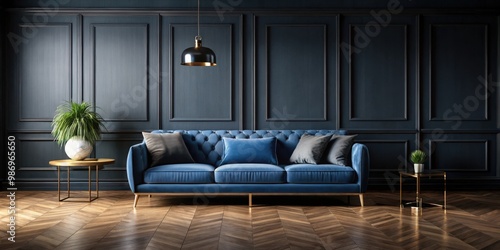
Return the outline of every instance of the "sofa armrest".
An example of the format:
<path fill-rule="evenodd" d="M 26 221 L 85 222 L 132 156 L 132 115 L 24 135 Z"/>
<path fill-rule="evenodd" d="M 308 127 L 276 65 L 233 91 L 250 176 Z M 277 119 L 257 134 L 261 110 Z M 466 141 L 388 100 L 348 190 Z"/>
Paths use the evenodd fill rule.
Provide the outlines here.
<path fill-rule="evenodd" d="M 144 171 L 148 168 L 149 164 L 148 159 L 148 153 L 147 148 L 144 142 L 143 143 L 137 144 L 130 147 L 127 158 L 127 162 L 126 166 L 127 176 L 130 188 L 131 188 L 132 192 L 135 192 L 135 187 L 138 185 L 143 183 L 143 175 Z"/>
<path fill-rule="evenodd" d="M 358 182 L 357 182 L 360 186 L 360 193 L 366 192 L 367 188 L 368 178 L 370 168 L 370 164 L 369 153 L 368 148 L 364 144 L 356 143 L 352 146 L 352 165 L 353 169 L 357 172 L 358 178 Z"/>

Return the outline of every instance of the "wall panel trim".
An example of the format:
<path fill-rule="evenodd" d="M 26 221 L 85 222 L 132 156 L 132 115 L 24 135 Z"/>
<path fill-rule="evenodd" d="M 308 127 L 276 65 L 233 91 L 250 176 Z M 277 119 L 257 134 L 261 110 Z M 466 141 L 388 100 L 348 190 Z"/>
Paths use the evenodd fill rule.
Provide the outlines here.
<path fill-rule="evenodd" d="M 225 27 L 229 28 L 229 38 L 230 43 L 229 54 L 230 61 L 229 66 L 229 77 L 230 81 L 229 88 L 230 98 L 229 96 L 230 103 L 229 112 L 229 116 L 225 118 L 212 118 L 208 117 L 198 118 L 174 117 L 174 73 L 174 57 L 172 56 L 170 58 L 170 67 L 169 71 L 172 73 L 169 76 L 169 100 L 170 104 L 169 115 L 169 121 L 178 122 L 201 122 L 208 121 L 212 122 L 217 121 L 225 122 L 230 121 L 234 121 L 234 104 L 235 94 L 241 95 L 238 93 L 234 93 L 235 86 L 235 82 L 233 70 L 235 61 L 234 56 L 234 29 L 233 24 L 200 24 L 200 26 L 211 27 Z M 189 26 L 190 27 L 195 26 L 195 24 L 177 23 L 171 23 L 169 27 L 170 37 L 169 45 L 170 55 L 174 55 L 173 54 L 174 48 L 174 34 L 173 30 L 175 26 L 180 27 L 184 26 L 185 27 Z M 240 92 L 242 87 L 242 81 L 240 81 Z M 240 48 L 242 49 L 241 45 L 244 41 L 240 41 Z M 240 105 L 242 101 L 240 97 Z M 242 60 L 240 56 L 240 61 Z M 242 75 L 242 72 L 239 74 Z"/>
<path fill-rule="evenodd" d="M 435 145 L 438 143 L 459 143 L 464 144 L 464 148 L 467 143 L 484 143 L 484 156 L 485 164 L 482 169 L 457 169 L 453 168 L 439 169 L 441 170 L 453 172 L 453 171 L 462 172 L 485 172 L 489 171 L 489 160 L 490 156 L 489 152 L 490 150 L 489 143 L 490 145 L 489 140 L 429 140 L 429 151 L 434 153 L 435 149 L 436 151 Z M 434 154 L 430 154 L 429 157 L 429 169 L 433 170 L 433 161 L 432 159 Z"/>
<path fill-rule="evenodd" d="M 72 83 L 73 75 L 73 39 L 73 23 L 51 22 L 49 23 L 40 23 L 20 24 L 19 27 L 22 28 L 30 28 L 37 29 L 41 28 L 58 27 L 63 27 L 67 28 L 68 36 L 68 46 L 69 50 L 68 53 L 69 69 L 67 83 L 69 85 L 68 90 L 67 102 L 68 101 L 72 100 L 73 96 L 72 97 L 73 87 Z M 23 98 L 22 94 L 23 85 L 22 76 L 18 75 L 19 80 L 18 87 L 18 98 L 19 102 L 18 111 L 19 116 L 18 118 L 18 122 L 52 122 L 53 117 L 47 118 L 22 118 L 22 108 Z"/>
<path fill-rule="evenodd" d="M 352 77 L 353 79 L 352 60 L 353 60 L 352 56 L 355 52 L 351 51 L 353 46 L 349 46 L 349 52 L 348 73 L 349 103 L 349 120 L 352 121 L 408 121 L 408 109 L 409 105 L 408 94 L 408 88 L 409 83 L 408 78 L 408 39 L 408 25 L 404 24 L 390 24 L 383 27 L 403 27 L 404 31 L 404 89 L 404 112 L 403 117 L 399 118 L 385 118 L 381 119 L 379 118 L 375 119 L 363 118 L 357 118 L 353 116 L 353 106 L 354 108 L 352 92 L 353 94 L 353 84 Z M 353 31 L 354 27 L 359 26 L 366 26 L 366 24 L 349 24 L 349 34 L 348 41 L 350 45 L 355 44 L 353 41 Z M 375 35 L 372 39 L 377 37 Z"/>
<path fill-rule="evenodd" d="M 434 95 L 432 90 L 433 82 L 433 55 L 434 57 L 433 48 L 434 41 L 433 32 L 434 28 L 439 27 L 473 27 L 475 26 L 480 27 L 484 27 L 485 32 L 484 37 L 484 43 L 485 48 L 484 55 L 484 61 L 485 65 L 484 72 L 484 77 L 488 76 L 489 59 L 488 36 L 488 24 L 438 24 L 429 24 L 429 66 L 428 64 L 429 70 L 429 87 L 429 98 L 428 102 L 429 108 L 429 121 L 450 121 L 437 116 L 433 111 L 433 100 L 435 100 Z M 488 103 L 490 98 L 488 94 L 488 89 L 490 88 L 490 84 L 486 78 L 484 90 L 485 100 L 484 99 L 485 110 L 484 119 L 468 119 L 462 116 L 460 120 L 469 121 L 485 121 L 489 120 L 488 110 Z"/>
<path fill-rule="evenodd" d="M 58 169 L 54 166 L 50 166 L 47 161 L 45 165 L 45 166 L 40 167 L 32 166 L 21 166 L 17 165 L 16 171 L 22 172 L 27 171 L 55 171 Z M 26 138 L 16 138 L 16 140 L 19 140 L 19 144 L 23 142 L 29 142 L 27 141 L 36 142 L 55 142 L 55 140 L 53 139 L 33 138 L 28 137 Z M 64 149 L 62 146 L 61 150 L 64 151 Z"/>
<path fill-rule="evenodd" d="M 403 144 L 405 155 L 401 156 L 407 161 L 404 162 L 405 166 L 409 163 L 409 151 L 410 147 L 409 146 L 410 140 L 358 140 L 360 141 L 355 141 L 355 143 L 363 143 L 361 144 L 370 143 L 385 143 L 389 144 L 390 143 L 399 144 Z M 370 172 L 384 172 L 397 171 L 406 170 L 404 169 L 399 168 L 399 166 L 393 166 L 396 168 L 389 168 L 385 169 L 381 168 L 373 168 L 373 163 L 372 163 L 370 168 Z"/>
<path fill-rule="evenodd" d="M 94 106 L 96 106 L 96 60 L 96 29 L 99 27 L 118 27 L 122 28 L 127 27 L 141 27 L 146 29 L 146 36 L 144 37 L 144 41 L 146 53 L 144 59 L 146 63 L 146 76 L 145 81 L 146 91 L 146 95 L 145 99 L 150 101 L 150 82 L 149 75 L 150 77 L 149 69 L 151 68 L 150 61 L 150 42 L 149 38 L 150 30 L 150 25 L 147 23 L 90 23 L 91 34 L 90 32 L 91 40 L 91 56 L 90 60 L 92 64 L 90 75 L 91 82 L 90 86 L 92 95 L 91 98 Z M 106 122 L 146 122 L 150 121 L 150 106 L 149 102 L 146 102 L 146 111 L 145 109 L 146 119 L 106 119 Z"/>
<path fill-rule="evenodd" d="M 264 60 L 266 64 L 264 73 L 266 76 L 264 86 L 265 84 L 265 121 L 269 122 L 278 121 L 282 121 L 282 118 L 274 118 L 270 117 L 270 109 L 269 105 L 270 101 L 270 81 L 269 76 L 270 78 L 269 47 L 269 29 L 272 27 L 323 27 L 323 50 L 324 52 L 323 63 L 323 118 L 293 118 L 287 117 L 287 121 L 327 121 L 328 105 L 328 69 L 327 65 L 328 45 L 328 28 L 326 24 L 306 24 L 295 23 L 291 24 L 265 24 L 265 39 L 264 54 L 266 58 Z"/>

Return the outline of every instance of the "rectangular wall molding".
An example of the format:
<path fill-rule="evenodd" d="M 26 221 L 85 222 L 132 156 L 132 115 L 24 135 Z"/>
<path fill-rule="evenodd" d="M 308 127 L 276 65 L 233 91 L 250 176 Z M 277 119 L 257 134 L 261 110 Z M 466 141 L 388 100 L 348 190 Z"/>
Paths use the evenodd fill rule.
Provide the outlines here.
<path fill-rule="evenodd" d="M 463 172 L 485 172 L 490 170 L 489 166 L 490 158 L 490 144 L 488 140 L 430 140 L 430 150 L 433 154 L 430 155 L 430 168 L 439 170 Z"/>
<path fill-rule="evenodd" d="M 161 107 L 161 86 L 159 66 L 159 20 L 157 15 L 143 15 L 83 15 L 83 84 L 81 92 L 84 100 L 93 104 L 105 120 L 107 132 L 116 132 L 121 133 L 130 131 L 159 129 L 161 122 L 159 114 Z"/>
<path fill-rule="evenodd" d="M 481 121 L 488 120 L 488 89 L 491 89 L 488 82 L 482 82 L 478 79 L 482 76 L 485 80 L 489 74 L 488 65 L 489 58 L 488 43 L 488 26 L 484 24 L 431 24 L 429 28 L 429 52 L 430 56 L 429 67 L 430 71 L 429 84 L 430 96 L 429 100 L 430 114 L 429 120 L 436 121 L 446 121 L 452 119 L 457 119 L 475 121 Z M 458 108 L 464 110 L 459 113 L 453 113 Z M 449 88 L 452 82 L 454 86 L 453 91 Z M 454 41 L 461 41 L 459 44 Z"/>
<path fill-rule="evenodd" d="M 365 25 L 359 25 L 349 24 L 349 44 L 354 45 L 349 48 L 350 61 L 349 59 L 349 106 L 349 119 L 357 121 L 404 121 L 408 120 L 408 108 L 409 104 L 408 95 L 408 52 L 407 25 L 386 25 L 378 35 L 367 39 L 371 39 L 360 45 L 356 46 L 356 38 L 366 35 Z M 373 110 L 379 110 L 379 112 L 373 112 Z"/>
<path fill-rule="evenodd" d="M 91 46 L 91 62 L 93 66 L 90 73 L 92 82 L 92 92 L 91 96 L 94 97 L 94 104 L 99 107 L 116 107 L 116 101 L 123 102 L 131 108 L 126 116 L 121 112 L 104 112 L 103 117 L 107 122 L 124 122 L 128 121 L 145 122 L 149 122 L 149 106 L 147 100 L 151 99 L 149 86 L 151 85 L 148 78 L 148 70 L 151 66 L 148 59 L 150 49 L 148 45 L 150 41 L 148 36 L 150 28 L 148 24 L 144 23 L 135 24 L 131 23 L 100 24 L 92 23 L 90 26 L 92 39 Z M 121 64 L 120 67 L 112 66 Z M 109 91 L 110 89 L 119 91 Z M 130 62 L 126 65 L 124 62 Z"/>
<path fill-rule="evenodd" d="M 34 107 L 33 105 L 19 105 L 19 118 L 18 122 L 52 122 L 53 113 L 59 102 L 56 100 L 71 100 L 72 83 L 72 48 L 72 35 L 73 31 L 71 23 L 59 23 L 57 24 L 22 24 L 18 26 L 22 29 L 36 29 L 38 34 L 34 37 L 40 40 L 34 39 L 27 43 L 22 52 L 22 61 L 19 66 L 23 68 L 20 72 L 18 85 L 19 89 L 18 95 L 19 103 L 27 104 L 32 102 L 38 104 Z M 51 64 L 50 61 L 59 61 L 59 64 Z M 43 51 L 38 49 L 39 45 L 45 47 Z M 36 67 L 38 63 L 42 63 L 44 67 Z"/>
<path fill-rule="evenodd" d="M 187 121 L 192 122 L 215 121 L 233 121 L 233 111 L 235 96 L 235 81 L 233 73 L 233 65 L 235 61 L 234 49 L 235 45 L 233 33 L 233 25 L 229 24 L 204 24 L 200 26 L 205 35 L 203 41 L 208 41 L 203 46 L 209 47 L 216 52 L 218 66 L 205 68 L 195 67 L 180 66 L 178 61 L 181 57 L 182 48 L 194 47 L 194 39 L 192 34 L 196 34 L 196 25 L 190 24 L 186 24 L 170 23 L 170 51 L 172 52 L 169 82 L 170 89 L 169 94 L 170 108 L 169 121 Z"/>
<path fill-rule="evenodd" d="M 372 166 L 370 170 L 372 172 L 379 172 L 396 171 L 405 170 L 409 162 L 410 140 L 360 140 L 356 142 L 362 143 L 368 146 L 370 150 L 370 159 Z M 387 157 L 386 154 L 390 154 L 390 157 Z"/>
<path fill-rule="evenodd" d="M 265 83 L 266 95 L 265 101 L 266 121 L 271 123 L 283 119 L 281 111 L 292 113 L 286 118 L 290 121 L 327 121 L 328 100 L 327 89 L 328 84 L 327 77 L 327 57 L 328 53 L 327 26 L 319 24 L 266 24 L 265 29 L 265 39 L 266 43 L 265 47 L 266 79 Z M 313 51 L 304 52 L 304 45 L 307 41 L 309 48 L 314 47 Z M 310 73 L 309 77 L 305 78 L 299 77 L 302 71 Z M 288 47 L 283 46 L 288 43 Z M 276 73 L 281 71 L 281 75 Z"/>
<path fill-rule="evenodd" d="M 338 52 L 335 48 L 338 44 L 338 18 L 334 16 L 304 16 L 256 15 L 254 19 L 254 54 L 255 59 L 253 95 L 254 111 L 254 125 L 255 129 L 280 128 L 288 127 L 309 129 L 320 128 L 333 128 L 337 126 L 338 62 Z"/>
<path fill-rule="evenodd" d="M 419 76 L 420 58 L 419 54 L 420 38 L 420 17 L 410 15 L 393 15 L 390 22 L 376 22 L 376 18 L 372 15 L 349 15 L 344 17 L 340 32 L 340 50 L 342 55 L 340 59 L 340 126 L 345 128 L 367 130 L 375 132 L 384 131 L 414 131 L 418 129 L 418 124 L 420 107 L 418 103 L 420 95 L 419 88 Z"/>
<path fill-rule="evenodd" d="M 497 115 L 494 111 L 498 105 L 498 96 L 492 84 L 497 81 L 499 72 L 498 63 L 498 52 L 499 26 L 498 17 L 489 15 L 472 15 L 442 16 L 422 16 L 422 64 L 421 73 L 422 111 L 422 129 L 438 129 L 450 131 L 473 130 L 477 127 L 481 130 L 496 129 Z"/>
<path fill-rule="evenodd" d="M 4 41 L 6 46 L 2 47 L 5 56 L 5 92 L 2 98 L 8 106 L 3 108 L 8 112 L 5 112 L 7 128 L 12 131 L 49 130 L 57 106 L 75 97 L 80 53 L 77 46 L 78 42 L 77 37 L 80 31 L 77 15 L 59 15 L 47 20 L 36 19 L 36 14 L 30 13 L 13 13 L 5 16 L 5 32 Z"/>

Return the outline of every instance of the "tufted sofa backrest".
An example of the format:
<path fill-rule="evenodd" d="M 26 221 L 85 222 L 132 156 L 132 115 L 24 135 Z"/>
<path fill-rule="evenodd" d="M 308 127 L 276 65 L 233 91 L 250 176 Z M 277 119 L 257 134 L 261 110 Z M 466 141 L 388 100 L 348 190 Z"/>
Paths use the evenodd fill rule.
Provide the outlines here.
<path fill-rule="evenodd" d="M 347 130 L 155 130 L 151 133 L 169 133 L 178 132 L 182 134 L 185 143 L 192 156 L 196 162 L 210 164 L 217 167 L 222 158 L 224 149 L 222 137 L 243 139 L 258 138 L 273 137 L 277 137 L 277 155 L 279 164 L 288 164 L 290 157 L 298 143 L 300 138 L 303 134 L 320 135 L 347 135 Z"/>

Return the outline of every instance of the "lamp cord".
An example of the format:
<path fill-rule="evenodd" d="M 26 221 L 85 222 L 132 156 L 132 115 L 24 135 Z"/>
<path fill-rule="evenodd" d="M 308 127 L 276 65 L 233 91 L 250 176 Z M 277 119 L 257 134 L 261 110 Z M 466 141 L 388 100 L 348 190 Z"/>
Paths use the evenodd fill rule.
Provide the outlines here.
<path fill-rule="evenodd" d="M 197 18 L 198 16 L 197 21 L 197 26 L 198 32 L 197 30 L 198 36 L 199 38 L 200 34 L 200 26 L 199 22 L 200 18 L 200 0 L 198 0 L 198 5 Z"/>

